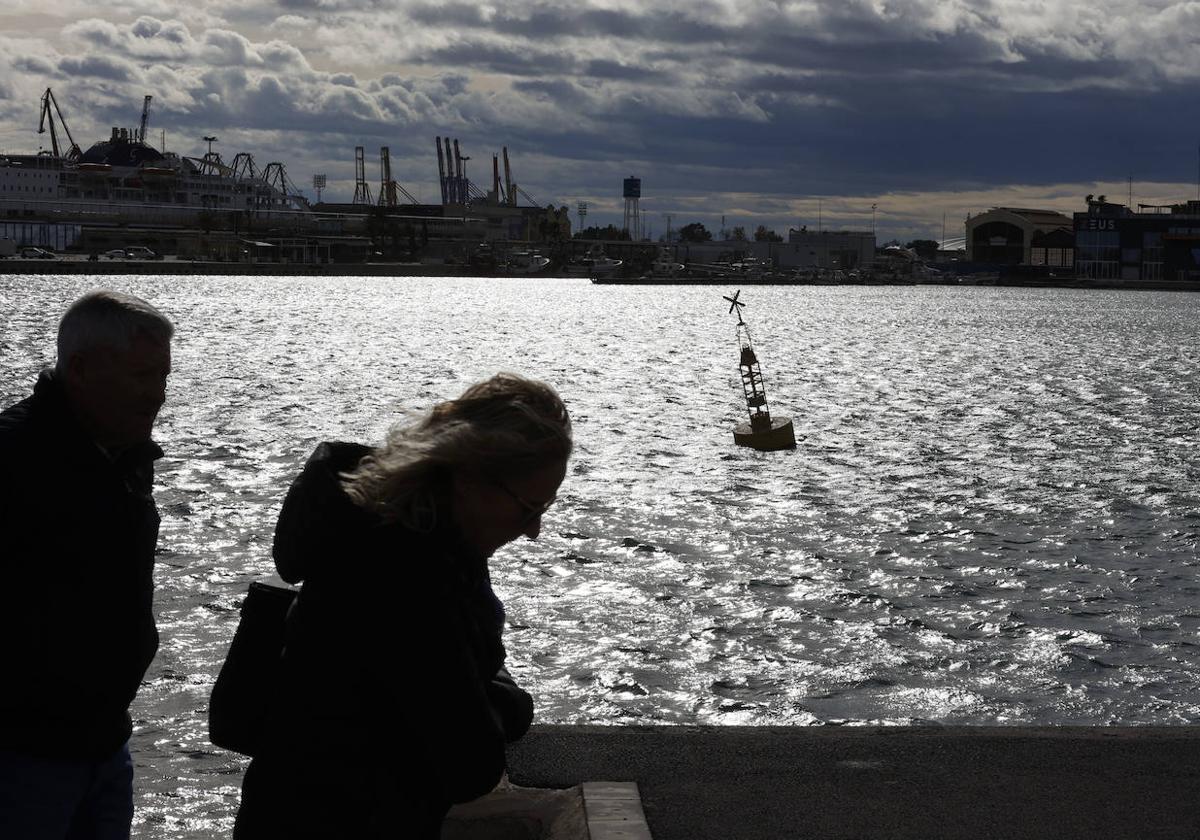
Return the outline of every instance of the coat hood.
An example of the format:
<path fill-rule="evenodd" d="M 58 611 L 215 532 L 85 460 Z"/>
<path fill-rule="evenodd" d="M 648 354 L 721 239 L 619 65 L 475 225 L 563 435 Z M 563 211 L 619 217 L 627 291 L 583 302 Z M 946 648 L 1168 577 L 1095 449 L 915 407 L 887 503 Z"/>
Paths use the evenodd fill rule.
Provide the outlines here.
<path fill-rule="evenodd" d="M 347 535 L 369 527 L 378 520 L 374 515 L 357 506 L 343 491 L 340 475 L 355 468 L 363 457 L 371 453 L 371 447 L 360 444 L 341 442 L 323 442 L 315 450 L 290 488 L 284 501 L 275 530 L 273 555 L 279 575 L 290 584 L 300 583 L 332 558 L 341 556 L 347 548 Z"/>

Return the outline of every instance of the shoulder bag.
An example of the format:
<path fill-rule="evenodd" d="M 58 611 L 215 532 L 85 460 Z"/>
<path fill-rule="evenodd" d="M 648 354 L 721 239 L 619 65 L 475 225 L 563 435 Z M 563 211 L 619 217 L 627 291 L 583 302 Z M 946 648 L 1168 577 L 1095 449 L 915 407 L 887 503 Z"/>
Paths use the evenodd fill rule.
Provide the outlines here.
<path fill-rule="evenodd" d="M 209 736 L 213 745 L 253 757 L 260 743 L 266 719 L 280 675 L 287 615 L 297 598 L 298 590 L 255 581 L 251 583 L 240 610 L 240 619 L 227 655 L 212 689 L 209 707 Z"/>

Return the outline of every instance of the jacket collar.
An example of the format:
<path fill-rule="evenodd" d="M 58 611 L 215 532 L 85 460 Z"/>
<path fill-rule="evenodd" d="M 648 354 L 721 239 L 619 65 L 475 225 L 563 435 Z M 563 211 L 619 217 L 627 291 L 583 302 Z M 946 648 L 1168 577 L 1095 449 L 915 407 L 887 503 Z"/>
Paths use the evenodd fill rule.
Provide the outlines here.
<path fill-rule="evenodd" d="M 63 443 L 85 444 L 116 467 L 124 467 L 152 462 L 164 456 L 164 452 L 154 440 L 140 442 L 115 453 L 99 445 L 83 429 L 72 410 L 64 389 L 53 368 L 42 369 L 34 388 L 34 398 L 45 407 L 48 417 L 56 427 L 55 432 L 61 436 Z"/>

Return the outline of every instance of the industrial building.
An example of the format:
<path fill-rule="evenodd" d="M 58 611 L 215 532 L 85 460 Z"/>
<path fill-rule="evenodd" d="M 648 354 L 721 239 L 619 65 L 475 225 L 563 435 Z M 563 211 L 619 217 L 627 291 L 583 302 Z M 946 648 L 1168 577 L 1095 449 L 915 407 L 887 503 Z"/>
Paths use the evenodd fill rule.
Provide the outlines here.
<path fill-rule="evenodd" d="M 786 243 L 781 243 L 775 252 L 778 267 L 815 268 L 837 270 L 867 269 L 874 262 L 876 253 L 876 241 L 874 231 L 828 230 L 809 231 L 806 226 L 799 229 L 789 229 Z"/>
<path fill-rule="evenodd" d="M 725 239 L 698 243 L 679 242 L 672 245 L 673 258 L 681 262 L 702 262 L 711 263 L 750 257 L 764 262 L 776 269 L 816 269 L 843 270 L 864 269 L 873 265 L 876 259 L 874 234 L 869 231 L 809 231 L 803 228 L 799 230 L 789 230 L 788 242 L 779 242 Z"/>

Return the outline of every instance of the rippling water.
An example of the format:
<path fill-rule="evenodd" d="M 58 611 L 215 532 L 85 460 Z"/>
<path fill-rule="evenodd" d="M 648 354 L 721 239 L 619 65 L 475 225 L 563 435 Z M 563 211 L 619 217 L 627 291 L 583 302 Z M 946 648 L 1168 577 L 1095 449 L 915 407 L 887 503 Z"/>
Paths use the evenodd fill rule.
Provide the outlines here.
<path fill-rule="evenodd" d="M 738 724 L 951 723 L 1189 724 L 1200 716 L 1200 443 L 1200 296 L 1173 293 L 948 287 L 754 287 L 743 291 L 775 411 L 793 416 L 800 445 L 794 452 L 762 454 L 732 446 L 732 429 L 741 416 L 733 320 L 715 287 L 625 288 L 570 281 L 398 278 L 41 278 L 0 276 L 0 405 L 25 396 L 40 366 L 50 362 L 56 318 L 76 294 L 102 283 L 147 297 L 178 322 L 175 369 L 157 437 L 167 451 L 157 479 L 163 520 L 157 581 L 162 647 L 135 706 L 140 830 L 145 837 L 204 837 L 230 827 L 243 762 L 208 745 L 204 709 L 248 581 L 271 572 L 270 538 L 282 493 L 310 450 L 322 438 L 377 440 L 403 409 L 421 409 L 502 368 L 554 382 L 573 410 L 579 449 L 540 541 L 515 543 L 494 557 L 495 581 L 510 611 L 507 638 L 513 670 L 534 693 L 541 721 Z"/>

